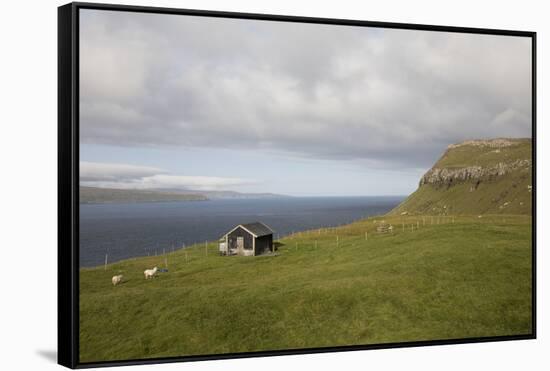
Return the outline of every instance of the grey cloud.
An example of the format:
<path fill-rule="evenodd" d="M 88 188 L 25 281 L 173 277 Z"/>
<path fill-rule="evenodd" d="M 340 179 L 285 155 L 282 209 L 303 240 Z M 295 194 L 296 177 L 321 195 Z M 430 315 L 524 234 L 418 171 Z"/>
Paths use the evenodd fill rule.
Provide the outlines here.
<path fill-rule="evenodd" d="M 217 147 L 282 151 L 306 157 L 353 160 L 383 166 L 410 167 L 428 167 L 448 144 L 471 138 L 531 136 L 531 79 L 530 40 L 516 37 L 383 29 L 142 14 L 84 11 L 81 22 L 81 138 L 82 142 L 129 146 L 162 146 Z"/>

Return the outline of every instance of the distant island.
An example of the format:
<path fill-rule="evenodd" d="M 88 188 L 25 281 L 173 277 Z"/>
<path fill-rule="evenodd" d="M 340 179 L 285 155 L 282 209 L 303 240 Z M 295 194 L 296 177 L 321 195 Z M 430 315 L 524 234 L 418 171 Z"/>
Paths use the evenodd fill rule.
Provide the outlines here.
<path fill-rule="evenodd" d="M 270 193 L 244 193 L 240 192 L 223 190 L 217 191 L 209 191 L 187 190 L 170 190 L 171 192 L 175 192 L 181 194 L 199 194 L 204 196 L 210 199 L 239 199 L 278 198 L 287 198 L 292 196 Z"/>
<path fill-rule="evenodd" d="M 124 203 L 151 202 L 195 201 L 205 201 L 211 199 L 242 199 L 265 198 L 271 198 L 290 197 L 287 196 L 269 193 L 243 193 L 232 191 L 203 191 L 170 189 L 166 190 L 158 189 L 147 190 L 106 188 L 94 187 L 80 186 L 80 204 Z"/>
<path fill-rule="evenodd" d="M 206 196 L 198 194 L 186 194 L 167 191 L 145 190 L 121 189 L 90 187 L 80 186 L 80 204 L 112 203 L 152 202 L 188 201 L 203 201 L 208 199 Z"/>

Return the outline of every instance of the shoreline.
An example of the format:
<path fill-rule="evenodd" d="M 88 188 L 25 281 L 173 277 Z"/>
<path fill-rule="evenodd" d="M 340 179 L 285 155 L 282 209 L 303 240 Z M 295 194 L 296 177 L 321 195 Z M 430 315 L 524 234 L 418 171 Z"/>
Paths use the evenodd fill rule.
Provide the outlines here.
<path fill-rule="evenodd" d="M 109 262 L 138 257 L 144 257 L 162 253 L 162 249 L 170 250 L 208 241 L 214 241 L 236 225 L 243 223 L 261 222 L 269 226 L 274 232 L 274 238 L 282 238 L 296 232 L 319 228 L 335 227 L 377 215 L 382 215 L 390 211 L 404 199 L 400 197 L 351 197 L 346 198 L 299 198 L 277 199 L 218 199 L 207 202 L 177 202 L 85 205 L 81 206 L 80 245 L 79 266 L 88 267 L 102 265 L 107 253 Z"/>
<path fill-rule="evenodd" d="M 389 220 L 393 221 L 396 219 L 409 221 L 405 225 L 410 226 L 411 219 L 414 219 L 415 223 L 423 219 L 428 220 L 428 225 L 432 221 L 427 219 L 439 218 L 440 223 L 434 225 L 454 223 L 450 220 L 460 221 L 462 219 L 480 220 L 484 219 L 500 219 L 505 221 L 506 218 L 529 218 L 532 222 L 532 215 L 514 214 L 488 214 L 476 215 L 472 214 L 464 215 L 393 215 L 386 214 L 370 216 L 345 224 L 333 226 L 327 226 L 299 231 L 285 235 L 277 239 L 274 238 L 274 243 L 288 239 L 294 239 L 303 235 L 314 234 L 319 233 L 320 230 L 332 233 L 340 229 L 350 228 L 359 223 L 368 223 L 369 221 L 378 222 Z M 164 254 L 150 255 L 140 255 L 107 263 L 107 268 L 117 264 L 122 264 L 140 259 L 146 259 L 163 258 L 166 256 L 187 250 L 200 249 L 204 246 L 204 242 L 197 242 L 187 246 L 168 251 Z M 104 264 L 92 266 L 80 266 L 79 270 L 92 271 L 97 269 L 104 268 Z M 212 241 L 206 241 L 209 251 L 212 249 L 212 245 L 218 247 L 218 241 L 210 240 Z M 254 257 L 244 257 L 248 259 Z M 215 253 L 219 252 L 216 249 Z"/>

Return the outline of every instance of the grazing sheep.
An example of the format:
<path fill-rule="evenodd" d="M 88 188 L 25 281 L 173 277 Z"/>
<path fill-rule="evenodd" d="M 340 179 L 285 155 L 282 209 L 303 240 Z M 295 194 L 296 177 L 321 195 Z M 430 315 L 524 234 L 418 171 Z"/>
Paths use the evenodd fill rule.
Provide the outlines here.
<path fill-rule="evenodd" d="M 112 282 L 113 286 L 115 286 L 121 282 L 123 277 L 123 275 L 117 275 L 112 277 Z"/>
<path fill-rule="evenodd" d="M 148 269 L 144 271 L 145 279 L 152 278 L 153 278 L 158 270 L 157 266 L 152 269 Z"/>

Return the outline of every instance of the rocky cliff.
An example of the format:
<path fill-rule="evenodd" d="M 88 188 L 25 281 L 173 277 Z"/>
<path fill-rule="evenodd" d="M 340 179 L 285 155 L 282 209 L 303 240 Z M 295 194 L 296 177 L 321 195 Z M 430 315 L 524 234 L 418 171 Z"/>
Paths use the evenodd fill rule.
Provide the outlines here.
<path fill-rule="evenodd" d="M 513 139 L 500 138 L 488 140 L 472 140 L 456 144 L 449 145 L 446 151 L 433 167 L 424 174 L 420 180 L 418 189 L 395 209 L 390 213 L 425 214 L 476 214 L 493 213 L 526 214 L 531 213 L 532 179 L 532 145 L 530 139 Z"/>
<path fill-rule="evenodd" d="M 531 166 L 531 160 L 525 159 L 519 159 L 509 163 L 501 162 L 493 166 L 484 167 L 480 166 L 471 166 L 459 168 L 431 168 L 421 179 L 419 186 L 427 184 L 445 184 L 450 185 L 454 182 L 462 182 L 470 180 L 489 179 L 495 179 L 495 178 L 517 170 L 528 170 Z"/>

